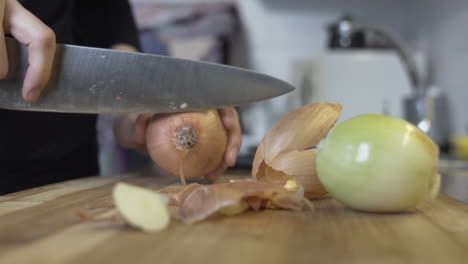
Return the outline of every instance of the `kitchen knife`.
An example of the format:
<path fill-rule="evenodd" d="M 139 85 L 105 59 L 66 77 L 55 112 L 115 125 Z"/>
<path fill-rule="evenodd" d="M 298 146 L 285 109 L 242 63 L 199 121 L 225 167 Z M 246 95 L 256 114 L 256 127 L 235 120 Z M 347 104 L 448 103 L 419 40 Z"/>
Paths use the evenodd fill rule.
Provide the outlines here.
<path fill-rule="evenodd" d="M 38 101 L 34 103 L 27 103 L 22 97 L 21 88 L 28 64 L 27 55 L 27 48 L 11 38 L 7 38 L 7 48 L 9 64 L 9 72 L 6 79 L 0 81 L 0 108 L 22 110 L 79 113 L 155 113 L 192 111 L 248 104 L 282 95 L 295 89 L 290 84 L 266 75 L 243 69 L 211 63 L 187 60 L 155 55 L 58 44 L 51 78 L 46 88 Z"/>

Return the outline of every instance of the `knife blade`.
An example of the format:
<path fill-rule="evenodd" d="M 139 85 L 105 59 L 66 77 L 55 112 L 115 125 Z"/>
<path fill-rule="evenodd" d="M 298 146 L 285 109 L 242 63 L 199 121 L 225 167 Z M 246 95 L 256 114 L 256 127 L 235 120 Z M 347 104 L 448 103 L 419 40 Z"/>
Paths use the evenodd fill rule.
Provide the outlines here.
<path fill-rule="evenodd" d="M 16 110 L 76 113 L 160 113 L 193 111 L 231 106 L 239 106 L 249 104 L 283 95 L 293 90 L 293 86 L 279 79 L 263 74 L 239 68 L 206 62 L 188 60 L 150 54 L 135 53 L 105 49 L 58 44 L 51 78 L 37 103 L 27 103 L 22 97 L 21 88 L 28 64 L 28 48 L 11 38 L 6 39 L 9 64 L 9 72 L 7 78 L 0 81 L 0 108 Z"/>

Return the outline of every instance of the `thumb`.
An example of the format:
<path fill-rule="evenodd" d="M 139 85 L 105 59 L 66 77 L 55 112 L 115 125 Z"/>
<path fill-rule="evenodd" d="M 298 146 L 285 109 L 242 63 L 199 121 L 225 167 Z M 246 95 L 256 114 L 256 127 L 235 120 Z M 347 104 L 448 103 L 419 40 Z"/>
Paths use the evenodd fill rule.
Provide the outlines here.
<path fill-rule="evenodd" d="M 138 144 L 143 145 L 147 144 L 146 143 L 146 132 L 148 125 L 149 122 L 151 118 L 151 114 L 140 114 L 135 121 L 135 140 Z"/>

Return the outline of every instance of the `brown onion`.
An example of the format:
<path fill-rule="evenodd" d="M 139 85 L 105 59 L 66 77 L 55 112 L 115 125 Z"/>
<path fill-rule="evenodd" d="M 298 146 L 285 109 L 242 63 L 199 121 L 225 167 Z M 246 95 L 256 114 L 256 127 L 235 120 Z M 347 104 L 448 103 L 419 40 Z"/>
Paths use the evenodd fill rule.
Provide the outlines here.
<path fill-rule="evenodd" d="M 161 114 L 153 116 L 148 125 L 146 137 L 149 155 L 156 164 L 162 169 L 176 176 L 180 177 L 184 184 L 186 179 L 191 179 L 204 176 L 218 167 L 222 161 L 227 147 L 227 134 L 217 110 L 209 110 L 201 112 L 192 112 L 172 114 Z"/>

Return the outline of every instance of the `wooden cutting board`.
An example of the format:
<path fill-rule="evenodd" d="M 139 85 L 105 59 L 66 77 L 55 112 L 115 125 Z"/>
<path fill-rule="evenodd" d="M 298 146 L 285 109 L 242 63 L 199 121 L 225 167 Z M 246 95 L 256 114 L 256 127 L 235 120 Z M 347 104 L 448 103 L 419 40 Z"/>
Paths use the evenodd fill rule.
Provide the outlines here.
<path fill-rule="evenodd" d="M 267 263 L 271 264 L 298 263 L 468 263 L 468 205 L 444 196 L 422 205 L 413 212 L 398 214 L 377 214 L 363 213 L 347 209 L 330 197 L 314 201 L 315 210 L 302 212 L 276 211 L 249 212 L 233 217 L 216 217 L 189 226 L 174 220 L 167 229 L 159 233 L 151 234 L 142 233 L 122 224 L 103 222 L 84 222 L 75 215 L 77 208 L 93 216 L 109 214 L 113 183 L 120 181 L 157 188 L 175 183 L 174 178 L 129 174 L 109 177 L 96 177 L 55 184 L 0 197 L 0 264 L 25 263 L 179 263 L 183 264 L 238 263 Z M 248 172 L 230 172 L 228 176 L 247 176 Z"/>

